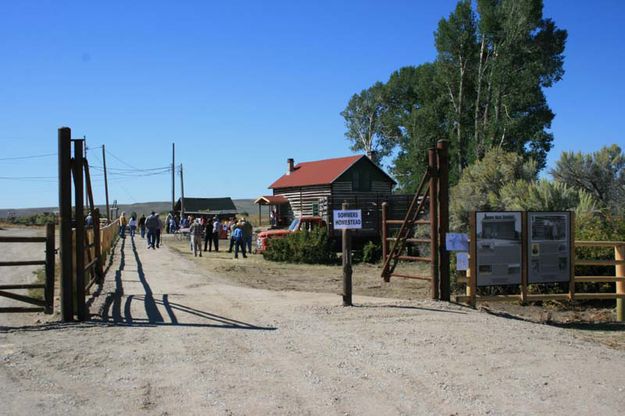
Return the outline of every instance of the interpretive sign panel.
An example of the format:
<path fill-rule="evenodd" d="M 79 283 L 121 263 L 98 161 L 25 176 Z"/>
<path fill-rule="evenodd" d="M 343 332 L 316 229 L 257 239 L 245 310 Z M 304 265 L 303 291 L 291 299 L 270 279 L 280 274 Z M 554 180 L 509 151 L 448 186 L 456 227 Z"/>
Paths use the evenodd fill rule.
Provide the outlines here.
<path fill-rule="evenodd" d="M 333 217 L 334 229 L 362 229 L 362 214 L 360 209 L 356 209 L 354 210 L 337 210 L 333 211 Z"/>
<path fill-rule="evenodd" d="M 528 212 L 528 283 L 545 283 L 570 282 L 570 273 L 572 250 L 570 242 L 571 222 L 571 212 Z"/>
<path fill-rule="evenodd" d="M 502 285 L 513 285 L 521 284 L 522 274 L 522 216 L 520 212 L 476 212 L 476 274 L 477 286 Z"/>
<path fill-rule="evenodd" d="M 459 271 L 465 271 L 469 269 L 469 257 L 467 252 L 460 252 L 456 253 L 456 270 Z"/>

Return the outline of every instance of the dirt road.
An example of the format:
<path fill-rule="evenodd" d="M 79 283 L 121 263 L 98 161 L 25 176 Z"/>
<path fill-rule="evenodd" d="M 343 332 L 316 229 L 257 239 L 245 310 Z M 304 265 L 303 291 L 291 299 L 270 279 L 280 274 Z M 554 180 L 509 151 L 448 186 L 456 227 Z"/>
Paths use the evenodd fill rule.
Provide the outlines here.
<path fill-rule="evenodd" d="M 339 296 L 317 293 L 268 291 L 233 285 L 217 274 L 207 273 L 169 249 L 147 250 L 141 239 L 135 247 L 129 237 L 118 248 L 101 297 L 91 307 L 100 314 L 87 324 L 57 324 L 0 330 L 0 396 L 2 414 L 100 415 L 104 414 L 211 415 L 456 415 L 563 415 L 619 415 L 625 407 L 625 352 L 573 337 L 562 329 L 499 317 L 445 303 L 355 297 L 356 308 L 341 308 Z"/>

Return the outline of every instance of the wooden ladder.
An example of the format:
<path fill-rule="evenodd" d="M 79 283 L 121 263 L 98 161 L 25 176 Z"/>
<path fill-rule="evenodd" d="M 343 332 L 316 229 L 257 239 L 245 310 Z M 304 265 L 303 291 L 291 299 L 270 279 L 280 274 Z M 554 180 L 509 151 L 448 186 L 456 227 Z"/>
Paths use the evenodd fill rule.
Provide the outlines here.
<path fill-rule="evenodd" d="M 432 254 L 428 257 L 423 257 L 404 255 L 403 252 L 407 243 L 430 243 L 430 239 L 423 239 L 411 238 L 410 234 L 416 225 L 431 225 L 433 219 L 431 215 L 429 219 L 423 219 L 425 203 L 429 201 L 430 193 L 430 187 L 426 187 L 435 172 L 429 168 L 423 176 L 419 186 L 409 206 L 404 220 L 383 220 L 385 229 L 388 224 L 402 224 L 398 233 L 394 238 L 389 238 L 393 243 L 389 252 L 384 261 L 382 275 L 385 281 L 390 281 L 391 276 L 406 278 L 425 280 L 431 280 L 431 277 L 400 274 L 393 273 L 399 261 L 430 262 L 434 260 Z M 436 236 L 431 236 L 431 238 L 436 238 Z"/>

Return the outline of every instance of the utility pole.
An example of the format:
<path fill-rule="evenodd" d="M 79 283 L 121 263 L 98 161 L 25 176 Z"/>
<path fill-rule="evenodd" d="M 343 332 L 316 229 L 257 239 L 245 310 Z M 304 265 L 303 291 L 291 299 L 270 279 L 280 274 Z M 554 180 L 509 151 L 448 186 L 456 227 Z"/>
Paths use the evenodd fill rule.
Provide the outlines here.
<path fill-rule="evenodd" d="M 105 146 L 103 143 L 102 148 L 102 158 L 103 162 L 104 178 L 105 193 L 106 207 L 106 211 L 107 223 L 111 223 L 111 214 L 109 206 L 109 198 L 108 189 L 107 172 L 106 163 L 105 150 Z"/>
<path fill-rule="evenodd" d="M 172 182 L 172 212 L 174 212 L 175 208 L 175 143 L 172 143 L 172 162 L 171 166 L 172 172 L 172 178 L 171 176 Z"/>
<path fill-rule="evenodd" d="M 181 184 L 181 201 L 180 220 L 184 217 L 184 189 L 183 170 L 183 166 L 181 163 L 180 168 L 180 174 L 181 180 L 180 178 Z"/>

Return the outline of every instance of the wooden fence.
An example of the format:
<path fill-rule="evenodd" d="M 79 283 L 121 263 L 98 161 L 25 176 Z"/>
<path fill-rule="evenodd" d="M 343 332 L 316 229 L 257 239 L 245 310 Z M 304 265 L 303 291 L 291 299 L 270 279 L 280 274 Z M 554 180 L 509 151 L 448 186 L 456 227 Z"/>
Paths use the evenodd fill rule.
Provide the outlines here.
<path fill-rule="evenodd" d="M 7 243 L 45 243 L 45 260 L 10 261 L 0 262 L 0 266 L 8 267 L 41 265 L 45 267 L 45 282 L 36 284 L 14 284 L 0 285 L 0 296 L 4 297 L 36 306 L 37 307 L 6 307 L 0 308 L 0 312 L 35 312 L 42 311 L 48 314 L 53 313 L 54 286 L 55 278 L 55 228 L 54 224 L 46 224 L 46 237 L 0 237 L 0 242 Z M 7 290 L 21 290 L 24 289 L 43 289 L 44 293 L 44 300 L 11 292 L 7 292 Z"/>
<path fill-rule="evenodd" d="M 521 292 L 517 294 L 512 294 L 489 296 L 477 296 L 477 282 L 474 274 L 469 270 L 466 277 L 458 277 L 457 282 L 461 284 L 466 284 L 466 295 L 456 296 L 457 301 L 474 305 L 479 301 L 493 302 L 498 301 L 518 301 L 525 302 L 555 300 L 616 300 L 617 321 L 625 321 L 625 241 L 575 241 L 573 253 L 571 279 L 568 293 L 528 294 L 527 282 L 523 281 L 521 287 Z M 612 259 L 590 259 L 577 257 L 577 248 L 614 248 L 614 255 Z M 614 267 L 615 272 L 613 276 L 598 276 L 576 275 L 574 266 L 589 266 Z M 575 291 L 577 283 L 605 283 L 608 282 L 615 282 L 615 292 L 597 292 L 593 293 L 579 292 Z"/>

